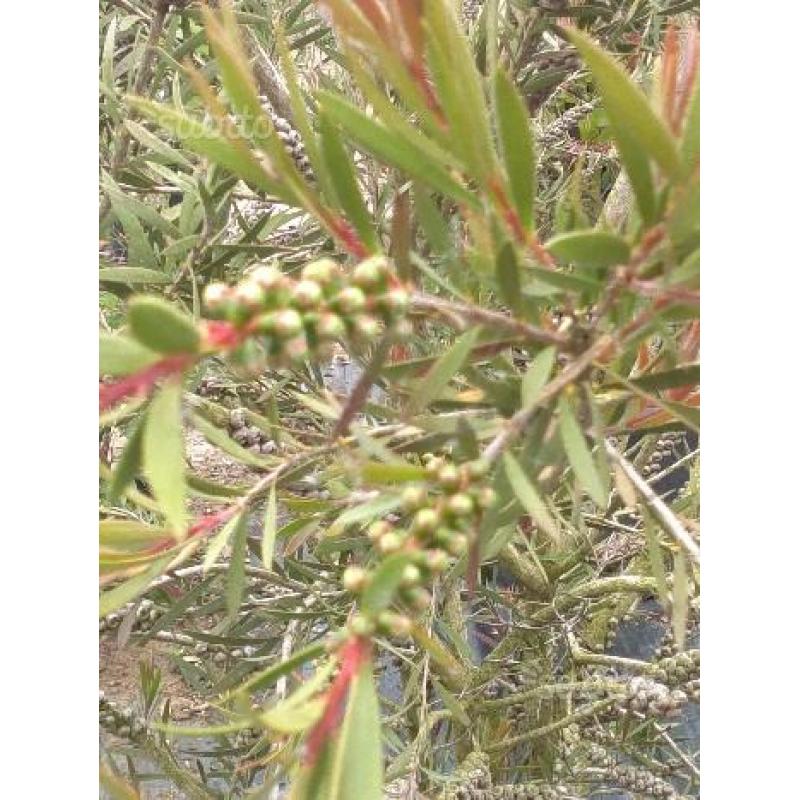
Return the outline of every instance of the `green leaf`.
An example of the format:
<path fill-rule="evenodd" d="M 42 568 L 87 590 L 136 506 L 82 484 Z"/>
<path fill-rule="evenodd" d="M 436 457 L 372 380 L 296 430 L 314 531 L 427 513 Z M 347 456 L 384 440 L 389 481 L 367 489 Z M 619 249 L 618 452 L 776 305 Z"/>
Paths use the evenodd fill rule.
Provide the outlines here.
<path fill-rule="evenodd" d="M 335 520 L 326 533 L 326 537 L 334 537 L 340 535 L 351 525 L 367 522 L 391 512 L 402 504 L 402 500 L 399 496 L 385 495 L 347 509 Z"/>
<path fill-rule="evenodd" d="M 338 96 L 327 92 L 320 92 L 320 102 L 326 114 L 343 129 L 352 141 L 380 160 L 404 172 L 423 183 L 475 209 L 479 206 L 476 196 L 454 180 L 450 175 L 447 165 L 434 159 L 413 139 L 402 136 L 367 115 L 357 107 Z"/>
<path fill-rule="evenodd" d="M 301 705 L 290 705 L 282 704 L 265 712 L 260 718 L 264 725 L 277 732 L 285 734 L 302 733 L 316 723 L 324 709 L 324 700 L 316 699 Z"/>
<path fill-rule="evenodd" d="M 423 467 L 403 462 L 399 463 L 385 463 L 373 461 L 367 461 L 360 471 L 365 482 L 383 484 L 425 480 L 426 473 Z"/>
<path fill-rule="evenodd" d="M 99 343 L 99 374 L 115 377 L 128 375 L 139 371 L 151 365 L 160 359 L 159 354 L 145 347 L 133 340 L 119 334 L 113 334 L 101 333 Z"/>
<path fill-rule="evenodd" d="M 154 579 L 160 575 L 170 562 L 174 556 L 170 555 L 161 558 L 151 564 L 147 569 L 100 595 L 99 608 L 99 616 L 103 617 L 122 607 L 146 591 Z"/>
<path fill-rule="evenodd" d="M 245 464 L 262 469 L 273 465 L 273 461 L 267 458 L 256 455 L 231 438 L 226 432 L 217 427 L 198 413 L 193 413 L 191 417 L 191 423 L 204 437 L 211 444 Z"/>
<path fill-rule="evenodd" d="M 580 485 L 599 507 L 605 508 L 608 498 L 609 490 L 604 485 L 592 458 L 591 452 L 587 444 L 583 433 L 572 410 L 568 399 L 562 394 L 559 398 L 559 432 L 570 464 Z"/>
<path fill-rule="evenodd" d="M 326 168 L 330 176 L 335 194 L 347 218 L 370 251 L 374 253 L 380 252 L 381 248 L 373 222 L 364 202 L 353 165 L 352 158 L 343 145 L 336 129 L 327 117 L 323 113 L 319 119 L 320 131 L 321 153 Z"/>
<path fill-rule="evenodd" d="M 193 164 L 182 154 L 177 150 L 159 138 L 139 123 L 127 118 L 123 123 L 132 136 L 147 148 L 161 156 L 168 162 L 178 166 L 181 166 L 188 170 L 193 170 Z"/>
<path fill-rule="evenodd" d="M 135 268 L 141 266 L 157 271 L 159 266 L 158 260 L 139 219 L 130 206 L 130 200 L 116 186 L 112 187 L 106 184 L 105 189 L 113 210 L 124 230 L 127 249 L 127 263 Z"/>
<path fill-rule="evenodd" d="M 700 383 L 700 363 L 691 363 L 670 370 L 646 374 L 629 380 L 629 384 L 635 386 L 644 391 L 650 391 L 681 387 L 694 386 Z"/>
<path fill-rule="evenodd" d="M 681 155 L 687 173 L 691 173 L 698 166 L 700 157 L 700 82 L 698 75 L 686 117 L 681 145 Z"/>
<path fill-rule="evenodd" d="M 465 727 L 470 727 L 471 723 L 470 719 L 463 706 L 454 695 L 449 691 L 438 681 L 433 679 L 434 685 L 445 706 L 451 713 L 452 717 Z"/>
<path fill-rule="evenodd" d="M 329 800 L 383 800 L 383 765 L 382 740 L 379 705 L 373 679 L 371 659 L 361 667 L 351 685 L 345 714 L 336 744 L 332 767 Z"/>
<path fill-rule="evenodd" d="M 263 670 L 258 672 L 230 693 L 248 697 L 254 693 L 276 683 L 279 678 L 290 673 L 307 662 L 314 660 L 325 653 L 326 648 L 324 640 L 312 643 L 297 651 L 286 659 Z"/>
<path fill-rule="evenodd" d="M 457 339 L 451 348 L 438 359 L 433 367 L 425 377 L 411 402 L 415 412 L 419 412 L 428 406 L 442 391 L 466 361 L 472 348 L 476 342 L 480 333 L 480 326 L 472 328 Z"/>
<path fill-rule="evenodd" d="M 169 284 L 171 281 L 171 277 L 163 272 L 156 270 L 139 267 L 109 267 L 100 269 L 98 275 L 100 281 L 115 283 L 120 283 L 132 285 L 137 284 Z"/>
<path fill-rule="evenodd" d="M 509 306 L 516 315 L 520 313 L 522 298 L 519 270 L 515 250 L 511 242 L 506 242 L 501 249 L 496 260 L 496 275 L 501 297 L 504 303 Z"/>
<path fill-rule="evenodd" d="M 505 453 L 503 458 L 505 471 L 512 489 L 523 507 L 540 528 L 545 532 L 552 542 L 557 543 L 561 541 L 561 534 L 557 524 L 549 512 L 546 504 L 532 482 L 528 480 L 519 462 L 509 453 Z"/>
<path fill-rule="evenodd" d="M 291 200 L 284 189 L 273 179 L 269 177 L 264 168 L 249 150 L 237 146 L 223 137 L 219 131 L 215 130 L 171 107 L 138 97 L 129 96 L 126 101 L 133 109 L 172 133 L 180 139 L 188 149 L 227 169 L 255 188 L 269 192 L 284 200 Z"/>
<path fill-rule="evenodd" d="M 610 128 L 635 197 L 639 213 L 645 225 L 651 225 L 655 223 L 657 216 L 657 208 L 655 190 L 650 162 L 645 152 L 639 148 L 626 128 L 616 126 L 612 124 Z"/>
<path fill-rule="evenodd" d="M 112 474 L 112 478 L 108 487 L 108 499 L 111 504 L 117 503 L 124 490 L 130 483 L 141 468 L 143 432 L 145 427 L 146 418 L 144 415 L 138 419 L 118 463 Z"/>
<path fill-rule="evenodd" d="M 405 568 L 413 562 L 413 554 L 406 552 L 399 552 L 384 558 L 373 572 L 361 599 L 361 610 L 366 614 L 376 614 L 390 605 L 402 581 Z"/>
<path fill-rule="evenodd" d="M 684 650 L 689 606 L 689 580 L 684 553 L 681 551 L 675 554 L 674 561 L 672 617 L 672 625 L 676 646 L 679 651 Z"/>
<path fill-rule="evenodd" d="M 170 535 L 169 529 L 144 524 L 138 520 L 130 519 L 104 519 L 99 522 L 99 539 L 100 547 L 120 551 L 138 551 L 163 540 Z"/>
<path fill-rule="evenodd" d="M 672 178 L 680 178 L 681 163 L 675 142 L 664 123 L 655 113 L 643 92 L 635 84 L 622 65 L 610 56 L 588 36 L 575 28 L 569 28 L 564 33 L 575 46 L 586 62 L 597 82 L 609 118 L 616 130 L 625 129 L 636 146 L 645 152 L 662 168 L 666 175 Z"/>
<path fill-rule="evenodd" d="M 221 531 L 212 538 L 208 544 L 203 561 L 203 570 L 205 574 L 216 562 L 220 556 L 224 548 L 240 527 L 244 526 L 246 532 L 246 517 L 242 514 L 238 514 L 228 521 L 224 526 Z"/>
<path fill-rule="evenodd" d="M 263 528 L 261 552 L 262 565 L 264 569 L 271 570 L 277 526 L 277 509 L 276 488 L 273 482 L 267 501 Z"/>
<path fill-rule="evenodd" d="M 128 313 L 129 326 L 132 334 L 141 343 L 160 353 L 171 354 L 193 353 L 197 351 L 200 343 L 200 337 L 197 329 L 190 318 L 177 310 L 174 306 L 162 298 L 153 296 L 142 296 L 133 298 L 129 304 Z"/>
<path fill-rule="evenodd" d="M 233 534 L 232 549 L 225 590 L 226 607 L 229 621 L 234 621 L 241 605 L 246 581 L 245 569 L 247 560 L 247 516 L 242 514 Z"/>
<path fill-rule="evenodd" d="M 114 14 L 107 29 L 103 49 L 101 67 L 101 77 L 103 82 L 108 88 L 113 90 L 114 84 L 114 73 L 113 64 L 118 17 Z"/>
<path fill-rule="evenodd" d="M 159 505 L 163 511 L 176 539 L 181 540 L 186 536 L 186 498 L 187 492 L 185 476 L 184 446 L 181 415 L 182 385 L 180 381 L 170 381 L 165 384 L 152 400 L 147 411 L 143 437 L 143 466 Z"/>
<path fill-rule="evenodd" d="M 494 81 L 494 97 L 499 139 L 514 206 L 525 230 L 530 230 L 533 224 L 533 212 L 536 181 L 534 143 L 528 119 L 528 113 L 524 103 L 513 83 L 503 69 L 497 69 Z"/>
<path fill-rule="evenodd" d="M 548 347 L 538 353 L 529 366 L 521 382 L 521 397 L 522 405 L 526 407 L 531 406 L 536 400 L 539 393 L 549 380 L 556 358 L 556 348 Z"/>
<path fill-rule="evenodd" d="M 655 579 L 659 597 L 664 606 L 668 607 L 669 592 L 667 583 L 666 572 L 659 542 L 650 513 L 643 506 L 642 513 L 644 525 L 644 531 L 647 547 L 648 556 L 653 577 Z"/>
<path fill-rule="evenodd" d="M 616 234 L 597 230 L 580 230 L 563 234 L 550 239 L 545 246 L 559 261 L 573 264 L 578 267 L 591 268 L 607 268 L 615 265 L 627 263 L 630 258 L 630 247 L 624 239 Z"/>

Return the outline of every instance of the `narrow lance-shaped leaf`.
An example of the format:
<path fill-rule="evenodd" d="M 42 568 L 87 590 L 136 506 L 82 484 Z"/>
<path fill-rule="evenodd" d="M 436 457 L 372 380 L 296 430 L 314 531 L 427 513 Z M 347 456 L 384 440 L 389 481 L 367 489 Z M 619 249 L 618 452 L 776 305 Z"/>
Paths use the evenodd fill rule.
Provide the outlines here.
<path fill-rule="evenodd" d="M 347 707 L 333 757 L 329 800 L 383 800 L 383 766 L 382 741 L 379 704 L 373 680 L 371 660 L 366 660 L 351 684 Z"/>
<path fill-rule="evenodd" d="M 236 528 L 233 535 L 231 556 L 225 589 L 226 607 L 229 621 L 234 621 L 241 605 L 244 592 L 246 577 L 245 573 L 247 554 L 247 515 L 241 514 L 240 523 Z"/>
<path fill-rule="evenodd" d="M 161 508 L 177 539 L 183 539 L 186 533 L 186 501 L 187 491 L 185 477 L 184 445 L 181 416 L 181 399 L 182 385 L 180 381 L 173 380 L 166 383 L 152 400 L 148 409 L 142 443 L 144 471 L 148 478 Z"/>
<path fill-rule="evenodd" d="M 413 406 L 416 411 L 422 410 L 439 395 L 453 377 L 463 365 L 467 359 L 471 349 L 477 340 L 480 332 L 480 326 L 471 329 L 458 338 L 450 349 L 440 357 L 425 378 L 412 401 Z"/>
<path fill-rule="evenodd" d="M 187 354 L 196 352 L 200 342 L 200 335 L 192 320 L 164 299 L 153 296 L 142 296 L 133 298 L 128 307 L 128 320 L 131 333 L 141 343 L 155 351 L 167 354 Z"/>
<path fill-rule="evenodd" d="M 229 542 L 239 527 L 244 525 L 246 529 L 246 517 L 241 514 L 235 516 L 227 522 L 219 533 L 211 539 L 207 547 L 203 562 L 203 569 L 205 573 L 214 565 L 219 558 L 224 548 Z"/>
<path fill-rule="evenodd" d="M 113 504 L 118 501 L 122 493 L 134 478 L 141 467 L 143 434 L 146 422 L 146 415 L 138 419 L 125 447 L 118 463 L 112 474 L 112 479 L 109 484 L 108 491 L 109 502 Z"/>
<path fill-rule="evenodd" d="M 644 94 L 621 65 L 604 51 L 588 36 L 575 28 L 570 28 L 564 32 L 579 51 L 589 67 L 598 85 L 606 111 L 615 129 L 625 129 L 640 148 L 656 161 L 669 177 L 679 178 L 681 169 L 680 157 L 674 140 L 664 122 L 658 117 Z"/>
<path fill-rule="evenodd" d="M 521 398 L 523 406 L 531 406 L 537 398 L 539 393 L 548 381 L 552 372 L 556 357 L 556 351 L 554 347 L 548 347 L 539 352 L 529 366 L 522 380 L 521 387 Z"/>
<path fill-rule="evenodd" d="M 446 166 L 435 160 L 411 139 L 404 137 L 368 116 L 362 111 L 339 96 L 326 92 L 320 92 L 320 102 L 326 112 L 347 134 L 350 139 L 365 150 L 384 162 L 399 169 L 429 186 L 472 207 L 478 208 L 478 202 L 475 196 L 450 176 Z"/>
<path fill-rule="evenodd" d="M 270 489 L 267 501 L 263 528 L 261 552 L 262 564 L 264 568 L 271 571 L 277 525 L 277 508 L 276 487 L 274 482 Z"/>
<path fill-rule="evenodd" d="M 570 464 L 580 485 L 598 506 L 605 507 L 608 497 L 608 489 L 604 485 L 595 465 L 583 432 L 573 412 L 568 399 L 562 394 L 559 399 L 559 432 Z"/>
<path fill-rule="evenodd" d="M 536 188 L 535 163 L 535 152 L 533 139 L 526 108 L 510 78 L 502 69 L 497 69 L 494 80 L 494 102 L 500 146 L 515 209 L 525 230 L 530 230 L 533 224 L 533 211 Z"/>
<path fill-rule="evenodd" d="M 515 250 L 511 242 L 506 242 L 501 249 L 496 258 L 496 275 L 502 301 L 510 307 L 515 314 L 519 314 L 522 299 L 519 270 Z"/>
<path fill-rule="evenodd" d="M 100 595 L 99 612 L 101 618 L 120 608 L 146 591 L 153 580 L 162 573 L 174 556 L 166 556 L 152 563 L 147 569 Z"/>
<path fill-rule="evenodd" d="M 686 560 L 682 550 L 675 554 L 674 567 L 673 598 L 672 607 L 672 627 L 676 645 L 679 651 L 684 649 L 689 606 L 689 578 L 687 572 Z"/>
<path fill-rule="evenodd" d="M 562 262 L 572 264 L 578 267 L 603 269 L 613 266 L 627 263 L 631 256 L 629 244 L 619 235 L 609 232 L 597 230 L 580 230 L 559 235 L 549 240 L 545 246 L 555 258 Z"/>
<path fill-rule="evenodd" d="M 101 375 L 116 377 L 132 374 L 149 366 L 160 359 L 159 354 L 135 341 L 120 334 L 113 334 L 101 333 L 99 343 L 99 371 Z"/>
<path fill-rule="evenodd" d="M 357 180 L 351 157 L 345 149 L 336 130 L 324 113 L 320 118 L 320 136 L 322 156 L 336 196 L 348 220 L 354 227 L 362 240 L 372 253 L 380 251 L 380 245 L 373 222 L 364 202 Z"/>
<path fill-rule="evenodd" d="M 510 453 L 506 453 L 503 458 L 505 471 L 512 489 L 523 507 L 540 528 L 545 532 L 552 542 L 556 543 L 560 542 L 561 534 L 557 524 L 548 510 L 546 504 L 532 482 L 528 480 L 520 464 Z"/>
<path fill-rule="evenodd" d="M 383 559 L 373 573 L 369 583 L 362 596 L 361 609 L 365 614 L 374 614 L 386 608 L 392 601 L 396 591 L 402 582 L 404 569 L 413 561 L 412 553 L 400 552 Z"/>

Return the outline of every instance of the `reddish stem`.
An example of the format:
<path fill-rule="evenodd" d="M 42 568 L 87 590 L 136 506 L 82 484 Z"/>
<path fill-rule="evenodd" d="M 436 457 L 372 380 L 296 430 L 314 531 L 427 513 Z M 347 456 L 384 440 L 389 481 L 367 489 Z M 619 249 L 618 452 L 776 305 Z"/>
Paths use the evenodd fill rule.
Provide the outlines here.
<path fill-rule="evenodd" d="M 364 663 L 369 659 L 371 651 L 371 643 L 367 638 L 353 637 L 346 641 L 339 652 L 340 670 L 327 692 L 325 706 L 322 716 L 309 733 L 306 742 L 306 764 L 312 767 L 316 762 L 324 746 L 340 725 L 344 712 L 344 707 L 350 685 Z"/>
<path fill-rule="evenodd" d="M 132 375 L 126 377 L 114 383 L 106 384 L 101 383 L 99 389 L 99 405 L 101 414 L 128 398 L 135 395 L 148 395 L 157 381 L 181 372 L 190 364 L 194 357 L 186 354 L 180 354 L 166 358 Z"/>

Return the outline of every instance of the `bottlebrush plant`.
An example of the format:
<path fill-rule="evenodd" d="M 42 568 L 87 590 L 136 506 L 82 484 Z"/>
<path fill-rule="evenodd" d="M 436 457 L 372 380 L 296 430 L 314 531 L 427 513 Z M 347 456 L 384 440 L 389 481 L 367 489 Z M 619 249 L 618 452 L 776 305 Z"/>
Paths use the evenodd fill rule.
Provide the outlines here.
<path fill-rule="evenodd" d="M 100 409 L 100 626 L 136 643 L 158 638 L 184 648 L 177 661 L 185 679 L 213 702 L 217 717 L 207 725 L 181 726 L 159 700 L 159 674 L 143 668 L 143 708 L 124 710 L 101 698 L 102 727 L 130 740 L 185 796 L 360 800 L 393 796 L 465 798 L 587 797 L 601 788 L 663 798 L 698 794 L 696 755 L 679 737 L 688 706 L 699 701 L 699 215 L 699 53 L 686 2 L 665 13 L 654 3 L 457 3 L 446 0 L 327 0 L 323 2 L 101 3 L 101 238 Z M 611 647 L 626 622 L 649 608 L 665 618 L 666 632 L 655 654 L 620 654 Z M 202 475 L 187 452 L 188 436 L 202 439 L 242 468 L 236 480 Z M 211 766 L 181 767 L 180 742 L 201 736 L 217 756 Z M 338 352 L 358 366 L 345 392 L 334 392 L 324 370 Z M 104 759 L 101 775 L 108 792 L 131 792 L 114 760 Z M 115 455 L 110 433 L 126 441 Z"/>

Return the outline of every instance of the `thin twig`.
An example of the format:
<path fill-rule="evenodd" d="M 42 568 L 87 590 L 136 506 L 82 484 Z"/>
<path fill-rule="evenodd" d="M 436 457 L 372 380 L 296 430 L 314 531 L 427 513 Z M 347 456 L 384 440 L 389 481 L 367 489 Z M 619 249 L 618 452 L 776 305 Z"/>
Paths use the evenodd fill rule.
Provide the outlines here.
<path fill-rule="evenodd" d="M 556 332 L 544 330 L 506 315 L 502 313 L 463 303 L 451 302 L 434 296 L 416 293 L 412 297 L 412 306 L 414 310 L 423 311 L 431 311 L 449 318 L 455 317 L 474 324 L 482 324 L 492 328 L 499 328 L 513 333 L 523 339 L 563 348 L 567 346 L 569 342 L 567 337 Z"/>
<path fill-rule="evenodd" d="M 603 354 L 612 344 L 614 339 L 609 335 L 604 335 L 597 339 L 594 344 L 571 363 L 555 378 L 543 387 L 532 403 L 517 412 L 484 451 L 483 456 L 490 461 L 496 460 L 513 440 L 525 430 L 536 412 L 540 407 L 554 398 L 566 387 L 581 377 L 597 358 Z"/>
<path fill-rule="evenodd" d="M 642 498 L 647 506 L 659 520 L 663 527 L 684 550 L 695 563 L 699 565 L 700 553 L 698 546 L 672 511 L 654 491 L 648 483 L 638 472 L 613 446 L 606 438 L 604 444 L 606 452 L 613 461 L 618 464 Z"/>

